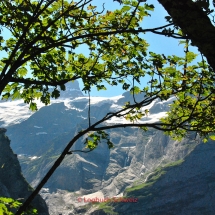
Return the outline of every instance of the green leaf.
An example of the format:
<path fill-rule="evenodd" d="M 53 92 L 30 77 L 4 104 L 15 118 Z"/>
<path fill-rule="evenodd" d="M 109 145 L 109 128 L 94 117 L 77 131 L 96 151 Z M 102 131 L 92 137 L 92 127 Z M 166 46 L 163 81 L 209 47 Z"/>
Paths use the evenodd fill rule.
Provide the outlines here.
<path fill-rule="evenodd" d="M 114 144 L 109 140 L 108 139 L 107 144 L 109 149 L 113 148 L 113 146 Z"/>
<path fill-rule="evenodd" d="M 203 143 L 205 143 L 209 140 L 206 138 L 205 138 L 203 139 Z"/>
<path fill-rule="evenodd" d="M 126 5 L 122 7 L 121 11 L 124 12 L 128 11 L 132 8 L 130 6 Z"/>
<path fill-rule="evenodd" d="M 124 90 L 128 90 L 130 86 L 130 84 L 124 83 L 122 87 Z"/>
<path fill-rule="evenodd" d="M 67 90 L 66 89 L 65 85 L 60 85 L 60 89 L 63 91 Z"/>
<path fill-rule="evenodd" d="M 0 214 L 5 215 L 14 215 L 14 214 L 11 210 L 11 208 L 16 208 L 16 209 L 20 207 L 21 204 L 22 206 L 22 203 L 14 199 L 5 197 L 0 197 Z M 37 209 L 33 208 L 30 206 L 27 210 L 27 211 L 22 213 L 22 215 L 29 215 L 36 214 L 34 215 L 38 214 L 37 211 Z"/>
<path fill-rule="evenodd" d="M 140 128 L 144 131 L 146 131 L 144 132 L 148 131 L 148 128 L 145 126 L 141 126 Z"/>
<path fill-rule="evenodd" d="M 138 94 L 141 92 L 140 88 L 136 86 L 134 86 L 130 91 L 131 93 Z"/>
<path fill-rule="evenodd" d="M 36 111 L 37 110 L 37 106 L 36 103 L 32 102 L 30 104 L 30 108 L 32 111 Z"/>
<path fill-rule="evenodd" d="M 215 141 L 215 135 L 212 135 L 208 137 L 210 138 L 210 139 Z"/>
<path fill-rule="evenodd" d="M 192 62 L 198 55 L 199 54 L 195 54 L 192 52 L 188 52 L 187 51 L 186 56 L 188 62 Z"/>
<path fill-rule="evenodd" d="M 92 150 L 95 149 L 102 140 L 106 140 L 107 144 L 109 148 L 109 149 L 113 147 L 113 143 L 110 141 L 109 136 L 105 131 L 98 131 L 93 133 L 92 133 L 88 135 L 88 139 L 87 137 L 85 141 L 86 147 L 87 148 L 88 148 Z"/>
<path fill-rule="evenodd" d="M 55 88 L 51 95 L 53 99 L 54 97 L 55 99 L 59 97 L 60 97 L 60 93 L 58 89 Z"/>
<path fill-rule="evenodd" d="M 26 75 L 27 73 L 27 69 L 24 67 L 22 67 L 18 69 L 17 72 L 20 77 L 22 77 Z"/>
<path fill-rule="evenodd" d="M 154 11 L 154 7 L 155 9 L 154 5 L 150 4 L 149 6 L 149 4 L 145 4 L 145 9 L 147 10 Z M 165 16 L 165 18 L 166 18 L 166 17 Z"/>

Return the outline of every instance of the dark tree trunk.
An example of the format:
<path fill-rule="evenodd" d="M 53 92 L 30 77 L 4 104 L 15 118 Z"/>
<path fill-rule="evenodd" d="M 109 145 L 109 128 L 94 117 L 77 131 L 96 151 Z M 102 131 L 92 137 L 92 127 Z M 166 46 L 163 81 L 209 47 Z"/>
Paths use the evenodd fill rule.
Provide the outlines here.
<path fill-rule="evenodd" d="M 184 33 L 188 35 L 191 40 L 193 45 L 197 46 L 200 52 L 207 58 L 208 62 L 215 72 L 215 28 L 204 10 L 196 3 L 191 0 L 182 0 L 178 1 L 168 0 L 157 0 L 162 5 L 172 18 L 174 23 L 181 28 Z"/>

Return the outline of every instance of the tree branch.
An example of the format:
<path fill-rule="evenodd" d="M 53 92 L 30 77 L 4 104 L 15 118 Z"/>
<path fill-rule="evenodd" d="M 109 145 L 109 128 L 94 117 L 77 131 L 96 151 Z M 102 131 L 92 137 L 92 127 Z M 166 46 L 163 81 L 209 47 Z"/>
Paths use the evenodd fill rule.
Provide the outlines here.
<path fill-rule="evenodd" d="M 73 78 L 69 79 L 65 79 L 57 81 L 52 81 L 54 82 L 49 81 L 37 80 L 28 79 L 18 78 L 10 78 L 10 82 L 14 82 L 18 83 L 29 84 L 44 85 L 55 86 L 63 84 L 66 84 L 67 82 L 75 80 L 81 78 L 80 76 L 74 76 Z"/>
<path fill-rule="evenodd" d="M 156 30 L 160 30 L 166 27 L 173 26 L 172 22 L 171 24 L 169 24 L 155 28 L 143 29 L 142 28 L 136 29 L 124 29 L 111 31 L 94 33 L 84 34 L 69 38 L 70 39 L 61 40 L 46 46 L 46 47 L 41 48 L 37 48 L 33 54 L 31 54 L 27 57 L 21 61 L 20 60 L 19 66 L 20 66 L 28 61 L 32 59 L 36 56 L 49 50 L 49 49 L 62 46 L 67 43 L 81 39 L 90 38 L 96 40 L 98 39 L 93 37 L 103 36 L 116 35 L 116 34 L 129 33 L 135 34 L 142 33 L 150 32 L 162 35 L 171 37 L 172 36 L 170 35 L 166 35 L 165 33 L 159 32 Z M 181 36 L 176 38 L 179 39 L 187 39 L 187 37 Z M 172 37 L 174 37 L 175 39 L 176 36 L 173 35 Z"/>

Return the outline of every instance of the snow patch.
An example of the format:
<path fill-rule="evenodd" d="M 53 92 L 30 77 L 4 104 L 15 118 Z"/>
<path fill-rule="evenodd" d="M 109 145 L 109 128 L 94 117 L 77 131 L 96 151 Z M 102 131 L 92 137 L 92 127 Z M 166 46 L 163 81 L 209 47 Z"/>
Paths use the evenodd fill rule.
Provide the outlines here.
<path fill-rule="evenodd" d="M 104 199 L 104 194 L 100 191 L 90 194 L 82 196 L 82 199 L 85 199 L 83 198 L 88 199 L 94 199 L 92 198 Z"/>
<path fill-rule="evenodd" d="M 0 104 L 0 117 L 1 115 L 0 121 L 1 121 L 4 123 L 0 124 L 0 126 L 5 127 L 20 123 L 23 121 L 27 120 L 34 112 L 30 110 L 29 109 L 29 105 L 24 103 L 23 100 L 19 99 L 21 100 L 7 101 L 1 101 Z M 38 100 L 37 100 L 34 102 L 38 104 L 37 105 L 38 109 L 39 109 L 45 105 Z"/>
<path fill-rule="evenodd" d="M 152 115 L 148 114 L 150 115 L 145 119 L 143 118 L 138 122 L 145 123 L 150 123 L 159 122 L 160 119 L 167 116 L 167 114 L 166 116 L 167 112 L 162 112 L 155 114 L 150 114 Z"/>
<path fill-rule="evenodd" d="M 82 115 L 80 116 L 76 116 L 83 119 L 87 119 L 88 118 L 84 117 Z"/>
<path fill-rule="evenodd" d="M 42 128 L 44 127 L 37 126 L 33 126 L 36 128 Z"/>
<path fill-rule="evenodd" d="M 136 147 L 137 146 L 134 146 L 130 147 L 120 147 L 123 149 L 132 149 Z"/>
<path fill-rule="evenodd" d="M 134 121 L 134 123 L 150 123 L 159 122 L 159 121 L 161 118 L 166 116 L 166 112 L 161 112 L 157 114 L 149 114 L 148 116 L 144 116 L 141 120 Z M 108 122 L 106 123 L 113 124 L 128 124 L 132 123 L 131 121 L 127 120 L 123 117 L 117 118 L 119 117 L 113 117 L 105 122 Z"/>
<path fill-rule="evenodd" d="M 22 102 L 22 100 L 17 100 L 13 101 L 0 101 L 0 126 L 5 127 L 12 126 L 10 125 L 18 124 L 28 119 L 31 115 L 35 113 L 29 110 L 29 105 Z M 172 97 L 165 101 L 160 101 L 157 99 L 150 104 L 141 108 L 142 112 L 147 109 L 149 110 L 149 114 L 137 122 L 142 123 L 149 123 L 158 122 L 160 118 L 166 116 L 166 112 L 161 112 L 157 114 L 150 114 L 150 108 L 155 104 L 160 104 L 169 103 L 176 98 Z M 91 97 L 91 105 L 101 106 L 106 103 L 111 103 L 110 111 L 118 111 L 123 107 L 115 103 L 119 100 L 125 96 L 120 95 L 113 97 Z M 51 104 L 63 102 L 66 107 L 71 110 L 74 110 L 79 112 L 83 112 L 83 110 L 78 108 L 74 107 L 74 103 L 77 102 L 85 101 L 88 106 L 88 97 L 78 97 L 73 99 L 70 98 L 51 100 Z M 107 123 L 122 124 L 127 124 L 132 122 L 125 120 L 123 117 L 119 118 L 113 117 L 107 121 Z M 35 100 L 39 109 L 45 105 L 38 100 Z M 35 135 L 48 134 L 45 132 L 39 132 Z M 38 129 L 43 127 L 35 125 L 34 127 Z M 86 119 L 84 116 L 80 116 L 81 118 Z"/>
<path fill-rule="evenodd" d="M 84 159 L 84 158 L 77 154 L 78 159 L 83 162 L 90 164 L 96 167 L 99 167 L 97 165 L 91 162 Z"/>
<path fill-rule="evenodd" d="M 37 133 L 36 134 L 36 135 L 47 134 L 47 132 L 39 132 Z"/>
<path fill-rule="evenodd" d="M 157 104 L 159 104 L 170 103 L 170 102 L 175 100 L 177 98 L 174 97 L 169 98 L 168 100 L 162 101 L 157 102 Z"/>
<path fill-rule="evenodd" d="M 42 187 L 41 192 L 49 192 L 49 188 L 43 188 Z"/>
<path fill-rule="evenodd" d="M 90 104 L 93 105 L 100 106 L 105 103 L 114 103 L 112 102 L 116 103 L 119 99 L 125 97 L 121 95 L 120 96 L 110 97 L 91 97 L 90 100 Z M 76 102 L 85 101 L 85 102 L 89 100 L 89 98 L 87 97 L 79 97 L 74 99 L 73 98 L 72 102 Z"/>
<path fill-rule="evenodd" d="M 76 110 L 76 111 L 81 112 L 84 111 L 75 107 L 72 107 L 71 105 L 70 109 Z"/>
<path fill-rule="evenodd" d="M 116 104 L 112 104 L 110 107 L 110 110 L 113 111 L 118 111 L 123 107 L 121 106 Z"/>
<path fill-rule="evenodd" d="M 18 154 L 18 157 L 23 157 L 27 156 L 27 154 Z"/>
<path fill-rule="evenodd" d="M 17 100 L 13 101 L 9 101 L 1 102 L 0 105 L 0 117 L 1 115 L 0 121 L 1 121 L 5 122 L 0 126 L 5 127 L 15 124 L 18 124 L 30 117 L 31 113 L 32 114 L 27 105 L 28 104 L 24 104 L 21 100 Z"/>
<path fill-rule="evenodd" d="M 32 156 L 32 158 L 30 155 L 29 159 L 32 160 L 39 159 L 41 156 L 40 157 L 36 156 Z"/>

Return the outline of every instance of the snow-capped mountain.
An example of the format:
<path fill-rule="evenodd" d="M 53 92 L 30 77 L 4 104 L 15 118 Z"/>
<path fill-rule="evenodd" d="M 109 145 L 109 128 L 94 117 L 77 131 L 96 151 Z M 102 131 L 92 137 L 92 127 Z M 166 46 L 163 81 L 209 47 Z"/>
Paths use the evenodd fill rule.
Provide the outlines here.
<path fill-rule="evenodd" d="M 66 85 L 66 91 L 62 91 L 63 96 L 56 100 L 52 99 L 50 105 L 46 106 L 39 102 L 37 102 L 38 108 L 39 110 L 35 112 L 30 111 L 28 104 L 24 104 L 21 100 L 9 101 L 0 102 L 0 126 L 8 128 L 7 134 L 12 141 L 13 150 L 19 155 L 26 154 L 30 157 L 38 156 L 40 157 L 42 152 L 49 149 L 49 144 L 46 143 L 62 135 L 77 129 L 77 126 L 87 127 L 88 123 L 89 98 L 83 95 L 79 88 L 77 80 L 76 82 L 72 82 Z M 127 100 L 128 101 L 133 102 L 133 97 L 130 92 L 126 92 L 122 95 L 108 98 L 109 97 L 90 97 L 90 112 L 91 122 L 95 122 L 103 118 L 108 113 L 120 110 Z M 149 109 L 149 114 L 141 119 L 139 122 L 146 122 L 150 123 L 159 121 L 159 118 L 163 117 L 168 109 L 168 104 L 173 100 L 171 99 L 167 100 L 169 101 L 163 102 L 156 100 L 142 109 Z M 123 117 L 119 118 L 113 117 L 104 123 L 113 124 L 125 124 L 130 122 Z M 142 99 L 143 95 L 136 96 L 136 102 Z M 68 139 L 68 141 L 72 138 L 71 134 Z M 75 130 L 71 133 L 75 134 Z M 60 147 L 59 150 L 63 148 Z"/>
<path fill-rule="evenodd" d="M 32 115 L 36 113 L 29 110 L 29 105 L 24 103 L 23 100 L 12 100 L 8 101 L 0 101 L 0 127 L 7 127 L 13 125 L 18 124 L 28 119 Z M 56 99 L 51 99 L 51 103 L 46 108 L 54 104 L 63 103 L 66 108 L 72 110 L 76 110 L 80 112 L 85 112 L 89 105 L 89 98 L 86 96 L 84 96 L 80 89 L 77 81 L 66 83 L 66 90 L 61 92 L 60 98 Z M 117 96 L 113 97 L 90 97 L 90 106 L 100 106 L 104 104 L 111 104 L 110 111 L 116 111 L 121 109 L 124 104 L 128 101 L 133 102 L 133 98 L 130 93 L 131 92 L 127 92 L 122 95 Z M 152 123 L 158 121 L 162 117 L 164 117 L 166 112 L 168 109 L 168 105 L 172 100 L 172 98 L 168 100 L 161 103 L 158 99 L 154 101 L 149 105 L 144 107 L 143 109 L 150 109 L 150 112 L 148 116 L 143 118 L 141 121 Z M 114 117 L 106 122 L 108 123 L 130 123 L 123 118 L 114 118 Z M 36 102 L 39 110 L 45 106 L 45 105 L 38 100 Z M 141 96 L 137 96 L 136 101 L 142 99 Z M 87 117 L 82 116 L 83 120 Z M 80 108 L 75 107 L 79 106 Z"/>
<path fill-rule="evenodd" d="M 110 139 L 114 144 L 114 148 L 109 150 L 104 141 L 93 151 L 89 153 L 75 153 L 67 156 L 61 165 L 47 183 L 41 193 L 49 206 L 49 211 L 50 215 L 68 214 L 91 214 L 86 209 L 82 210 L 87 203 L 83 201 L 78 201 L 77 198 L 91 198 L 96 197 L 102 198 L 118 196 L 119 197 L 124 195 L 126 187 L 131 185 L 137 180 L 145 183 L 158 166 L 162 166 L 180 159 L 184 159 L 198 144 L 192 135 L 180 142 L 172 140 L 161 132 L 151 129 L 147 133 L 137 128 L 120 128 L 109 130 Z M 45 106 L 38 102 L 38 112 L 33 112 L 29 111 L 28 106 L 20 101 L 4 101 L 0 103 L 0 120 L 1 126 L 7 127 L 7 134 L 11 141 L 11 146 L 18 157 L 21 164 L 23 173 L 27 180 L 35 187 L 52 165 L 70 140 L 82 129 L 88 127 L 89 98 L 84 96 L 80 90 L 77 81 L 66 86 L 67 90 L 63 92 L 61 97 L 56 100 L 51 100 L 51 105 Z M 130 92 L 126 92 L 122 95 L 110 98 L 104 97 L 90 97 L 90 103 L 91 107 L 90 114 L 92 123 L 102 118 L 109 112 L 120 110 L 126 101 L 133 102 L 133 98 Z M 142 109 L 149 109 L 149 115 L 142 118 L 141 121 L 146 122 L 155 122 L 165 115 L 173 98 L 163 102 L 155 100 L 149 105 Z M 86 136 L 77 141 L 71 149 L 83 149 Z M 123 118 L 113 118 L 105 122 L 109 124 L 120 123 L 129 123 Z M 140 94 L 135 98 L 138 102 L 144 96 Z M 94 213 L 96 214 L 104 214 L 103 211 Z M 167 202 L 171 195 L 165 197 Z M 179 196 L 177 201 L 181 201 Z"/>
<path fill-rule="evenodd" d="M 7 134 L 11 140 L 11 146 L 21 162 L 23 173 L 30 183 L 35 186 L 65 146 L 81 128 L 87 127 L 88 123 L 89 98 L 84 96 L 80 90 L 77 82 L 66 84 L 66 91 L 61 92 L 63 95 L 59 99 L 51 100 L 51 105 L 45 106 L 38 102 L 38 112 L 30 112 L 28 105 L 19 100 L 0 103 L 0 109 L 1 125 L 7 128 Z M 77 154 L 72 157 L 67 159 L 65 169 L 69 168 L 70 174 L 65 175 L 64 180 L 71 181 L 71 183 L 62 183 L 61 177 L 63 169 L 59 168 L 60 174 L 56 173 L 58 179 L 54 178 L 48 182 L 47 187 L 52 190 L 57 188 L 77 191 L 83 188 L 86 193 L 93 192 L 106 188 L 117 175 L 118 170 L 124 172 L 130 165 L 132 160 L 135 156 L 136 146 L 141 143 L 143 139 L 148 141 L 148 139 L 154 132 L 148 132 L 147 135 L 134 128 L 116 129 L 110 131 L 110 136 L 115 145 L 114 149 L 109 151 L 104 143 L 89 155 Z M 120 110 L 126 101 L 133 102 L 133 98 L 129 91 L 121 95 L 109 98 L 105 97 L 91 97 L 90 100 L 92 121 L 98 120 L 104 117 L 109 112 Z M 162 102 L 156 100 L 143 109 L 154 110 L 147 116 L 140 121 L 151 122 L 158 121 L 160 117 L 164 116 L 170 101 Z M 124 185 L 120 188 L 115 188 L 115 186 L 107 191 L 116 195 L 122 192 L 124 188 L 128 183 L 123 181 Z M 123 118 L 113 118 L 105 122 L 110 124 L 119 123 L 129 123 Z M 75 144 L 74 149 L 83 149 L 84 137 Z M 138 178 L 143 172 L 153 167 L 146 168 L 146 162 L 138 172 Z M 77 179 L 75 183 L 67 177 L 75 174 L 83 179 Z M 143 95 L 138 95 L 135 100 L 141 100 Z M 110 173 L 116 168 L 117 172 Z M 144 156 L 146 160 L 147 155 L 145 151 Z M 114 156 L 117 152 L 118 157 Z M 135 178 L 135 175 L 130 178 Z M 125 170 L 120 169 L 125 168 Z"/>
<path fill-rule="evenodd" d="M 7 101 L 1 100 L 0 103 L 0 126 L 3 127 L 7 127 L 16 124 L 18 124 L 27 119 L 36 112 L 29 111 L 29 105 L 23 102 L 24 101 L 20 99 L 18 100 L 11 100 Z M 81 91 L 79 87 L 78 81 L 73 81 L 75 82 L 70 82 L 65 85 L 67 90 L 59 92 L 61 93 L 61 97 L 58 99 L 51 99 L 51 104 L 63 102 L 67 105 L 67 103 L 75 98 L 79 97 L 83 97 L 83 93 Z M 38 100 L 36 100 L 38 110 L 46 105 L 43 104 L 43 103 Z"/>

